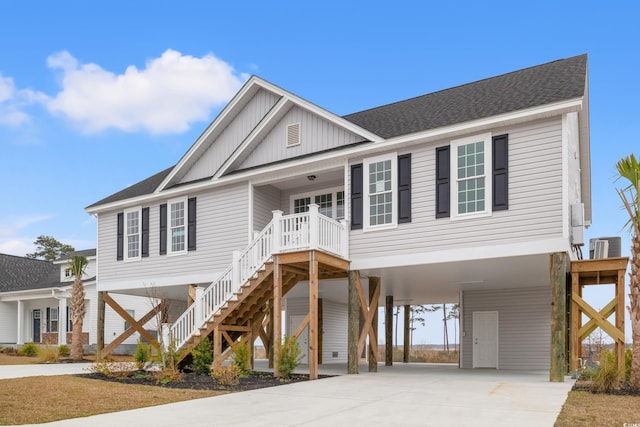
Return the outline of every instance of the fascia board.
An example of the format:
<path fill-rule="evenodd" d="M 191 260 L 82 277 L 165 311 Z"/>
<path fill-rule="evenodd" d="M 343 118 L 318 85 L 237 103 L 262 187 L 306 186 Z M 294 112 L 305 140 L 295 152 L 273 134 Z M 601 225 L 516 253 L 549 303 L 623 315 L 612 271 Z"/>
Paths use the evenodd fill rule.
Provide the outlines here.
<path fill-rule="evenodd" d="M 561 102 L 514 112 L 440 128 L 389 139 L 379 144 L 366 144 L 335 152 L 330 152 L 315 156 L 251 170 L 229 176 L 221 176 L 215 179 L 182 186 L 159 193 L 155 193 L 99 206 L 91 209 L 85 209 L 87 213 L 93 214 L 170 198 L 181 194 L 198 192 L 210 188 L 251 180 L 257 182 L 261 181 L 259 177 L 269 174 L 299 166 L 311 167 L 315 164 L 319 165 L 319 170 L 329 161 L 337 161 L 346 160 L 350 158 L 396 150 L 409 146 L 443 139 L 472 132 L 477 132 L 491 127 L 502 126 L 560 115 L 567 112 L 579 111 L 582 105 L 582 97 Z"/>

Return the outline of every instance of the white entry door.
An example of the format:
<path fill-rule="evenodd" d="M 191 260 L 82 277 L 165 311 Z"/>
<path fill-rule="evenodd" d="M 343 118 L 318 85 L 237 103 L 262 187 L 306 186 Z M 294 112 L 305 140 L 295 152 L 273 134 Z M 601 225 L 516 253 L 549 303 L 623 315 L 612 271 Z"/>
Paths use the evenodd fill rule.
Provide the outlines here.
<path fill-rule="evenodd" d="M 473 368 L 498 368 L 498 311 L 487 311 L 485 312 L 473 312 Z"/>
<path fill-rule="evenodd" d="M 308 326 L 306 326 L 299 336 L 297 342 L 301 350 L 301 355 L 302 357 L 300 363 L 303 364 L 308 364 Z M 290 335 L 293 335 L 302 321 L 304 320 L 306 316 L 292 315 L 290 318 L 290 323 L 289 327 Z"/>

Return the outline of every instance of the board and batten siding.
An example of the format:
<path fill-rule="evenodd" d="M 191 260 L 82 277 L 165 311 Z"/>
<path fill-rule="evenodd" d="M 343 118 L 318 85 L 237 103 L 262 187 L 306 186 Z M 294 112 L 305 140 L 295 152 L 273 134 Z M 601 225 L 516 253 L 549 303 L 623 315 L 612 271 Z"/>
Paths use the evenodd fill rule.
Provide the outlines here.
<path fill-rule="evenodd" d="M 499 342 L 498 355 L 498 368 L 514 370 L 548 370 L 550 365 L 550 340 L 551 292 L 549 286 L 536 288 L 514 289 L 504 289 L 464 291 L 462 295 L 462 319 L 461 332 L 462 353 L 461 368 L 473 368 L 473 312 L 490 311 L 498 311 L 498 337 Z"/>
<path fill-rule="evenodd" d="M 214 175 L 220 167 L 242 143 L 249 134 L 264 117 L 275 104 L 280 97 L 266 90 L 260 90 L 256 94 L 241 111 L 218 136 L 212 144 L 200 157 L 197 161 L 186 173 L 180 180 L 182 183 L 196 180 Z"/>
<path fill-rule="evenodd" d="M 393 229 L 366 232 L 355 230 L 350 232 L 350 259 L 384 256 L 389 253 L 408 254 L 479 245 L 485 245 L 562 237 L 563 230 L 562 211 L 562 128 L 560 118 L 526 124 L 515 127 L 496 129 L 492 131 L 493 135 L 509 134 L 509 210 L 493 212 L 491 216 L 452 221 L 450 218 L 435 218 L 435 148 L 450 144 L 449 140 L 413 147 L 397 154 L 412 153 L 412 220 Z M 360 159 L 351 161 L 352 164 L 361 163 Z"/>
<path fill-rule="evenodd" d="M 322 118 L 311 112 L 298 107 L 292 107 L 280 121 L 254 149 L 239 167 L 241 169 L 262 165 L 285 159 L 289 159 L 363 141 L 362 137 L 346 130 Z M 300 144 L 295 146 L 287 147 L 287 125 L 300 123 Z"/>
<path fill-rule="evenodd" d="M 159 255 L 159 205 L 167 201 L 155 202 L 150 205 L 142 205 L 150 207 L 149 223 L 149 256 L 140 260 L 128 262 L 116 260 L 117 211 L 99 214 L 98 226 L 99 258 L 100 261 L 98 283 L 100 290 L 109 290 L 109 284 L 117 284 L 119 280 L 136 281 L 136 288 L 147 288 L 156 285 L 176 285 L 189 283 L 181 281 L 181 275 L 207 274 L 207 281 L 211 281 L 232 262 L 232 251 L 244 249 L 247 245 L 248 207 L 248 186 L 243 183 L 210 190 L 206 192 L 191 194 L 187 197 L 197 197 L 197 212 L 196 216 L 197 230 L 197 249 L 180 255 Z"/>
<path fill-rule="evenodd" d="M 270 222 L 273 217 L 273 210 L 281 210 L 280 203 L 280 191 L 276 188 L 270 185 L 265 185 L 263 186 L 258 186 L 253 188 L 253 230 L 259 232 Z"/>
<path fill-rule="evenodd" d="M 0 302 L 0 343 L 16 343 L 17 339 L 17 315 L 18 301 L 12 301 L 10 302 Z M 23 326 L 27 326 L 24 322 Z"/>
<path fill-rule="evenodd" d="M 347 305 L 330 300 L 322 299 L 323 312 L 322 317 L 323 317 L 322 336 L 323 341 L 322 350 L 322 364 L 339 363 L 346 363 L 347 359 L 347 324 L 348 318 Z M 309 302 L 308 298 L 288 298 L 286 301 L 286 323 L 285 328 L 287 336 L 296 331 L 290 331 L 290 316 L 306 316 L 309 311 Z M 296 286 L 305 286 L 309 282 L 301 282 Z"/>

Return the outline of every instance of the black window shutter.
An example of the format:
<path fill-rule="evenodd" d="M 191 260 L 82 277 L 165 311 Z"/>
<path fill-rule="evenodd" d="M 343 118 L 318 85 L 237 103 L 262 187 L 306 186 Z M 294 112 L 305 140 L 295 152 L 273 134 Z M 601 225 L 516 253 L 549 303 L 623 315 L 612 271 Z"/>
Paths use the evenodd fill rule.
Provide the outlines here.
<path fill-rule="evenodd" d="M 142 208 L 142 238 L 141 257 L 149 257 L 149 207 Z"/>
<path fill-rule="evenodd" d="M 70 309 L 68 305 L 66 308 L 66 320 L 67 318 L 66 327 L 66 332 L 71 332 L 72 330 L 72 320 L 70 317 Z M 66 343 L 66 340 L 65 341 Z"/>
<path fill-rule="evenodd" d="M 117 261 L 123 260 L 124 254 L 124 213 L 118 213 L 117 216 Z"/>
<path fill-rule="evenodd" d="M 351 166 L 351 230 L 362 229 L 363 225 L 363 164 L 356 164 Z"/>
<path fill-rule="evenodd" d="M 398 223 L 406 223 L 411 222 L 411 153 L 398 156 Z"/>
<path fill-rule="evenodd" d="M 196 198 L 188 198 L 188 236 L 187 240 L 188 246 L 188 251 L 196 250 Z"/>
<path fill-rule="evenodd" d="M 508 210 L 508 134 L 493 137 L 492 144 L 492 157 L 493 200 L 492 207 L 493 211 L 504 210 Z"/>
<path fill-rule="evenodd" d="M 450 146 L 436 148 L 436 218 L 450 217 Z"/>
<path fill-rule="evenodd" d="M 167 251 L 167 204 L 161 204 L 159 208 L 160 208 L 160 215 L 159 228 L 160 232 L 159 239 L 159 255 L 166 255 Z"/>
<path fill-rule="evenodd" d="M 45 331 L 48 332 L 52 332 L 50 326 L 50 320 L 51 322 L 50 313 L 50 307 L 47 307 L 46 310 L 46 320 Z"/>

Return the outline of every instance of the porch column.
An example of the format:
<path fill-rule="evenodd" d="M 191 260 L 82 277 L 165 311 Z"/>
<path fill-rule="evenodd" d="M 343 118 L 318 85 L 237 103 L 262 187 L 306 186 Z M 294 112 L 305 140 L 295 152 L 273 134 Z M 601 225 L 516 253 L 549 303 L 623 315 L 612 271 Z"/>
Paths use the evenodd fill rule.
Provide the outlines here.
<path fill-rule="evenodd" d="M 24 303 L 22 300 L 18 300 L 17 303 L 18 304 L 17 311 L 17 331 L 16 344 L 20 345 L 24 344 Z"/>
<path fill-rule="evenodd" d="M 376 338 L 375 342 L 369 341 L 369 352 L 368 356 L 369 362 L 369 372 L 378 372 L 378 344 L 377 340 L 378 334 L 378 301 L 374 301 L 376 292 L 380 286 L 380 277 L 370 277 L 368 281 L 369 289 L 369 306 L 370 310 L 375 307 L 375 310 L 372 321 L 371 326 L 374 332 Z"/>
<path fill-rule="evenodd" d="M 568 269 L 568 257 L 566 253 L 560 252 L 551 255 L 550 257 L 551 305 L 551 340 L 550 381 L 560 382 L 564 382 L 565 370 L 566 336 L 567 338 L 566 311 L 566 302 L 567 282 L 566 277 Z"/>
<path fill-rule="evenodd" d="M 104 342 L 105 313 L 105 309 L 104 292 L 99 290 L 97 301 L 97 342 L 97 349 L 96 360 L 100 360 L 102 351 L 104 348 L 105 340 Z"/>
<path fill-rule="evenodd" d="M 279 260 L 278 256 L 274 256 L 273 287 L 273 316 L 272 321 L 273 327 L 272 344 L 274 377 L 280 377 L 279 366 L 280 351 L 282 340 L 282 290 L 283 286 L 282 279 L 282 270 L 279 264 Z M 273 239 L 277 240 L 278 238 Z"/>
<path fill-rule="evenodd" d="M 358 353 L 358 343 L 360 332 L 360 313 L 361 309 L 357 289 L 357 282 L 360 271 L 348 271 L 348 374 L 358 374 L 358 363 L 360 355 Z"/>
<path fill-rule="evenodd" d="M 385 309 L 385 366 L 393 366 L 393 296 L 391 295 L 386 296 Z"/>
<path fill-rule="evenodd" d="M 58 315 L 58 345 L 66 345 L 66 335 L 68 322 L 67 311 L 67 298 L 59 298 Z"/>
<path fill-rule="evenodd" d="M 403 311 L 404 315 L 404 337 L 403 350 L 404 348 L 403 355 L 403 363 L 409 363 L 410 343 L 410 315 L 411 305 L 404 305 Z"/>
<path fill-rule="evenodd" d="M 309 270 L 309 347 L 308 351 L 309 369 L 309 379 L 312 380 L 318 379 L 318 295 L 318 262 L 314 257 L 312 251 L 312 258 L 310 261 Z"/>

